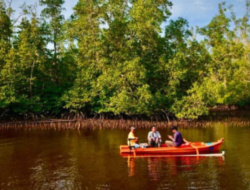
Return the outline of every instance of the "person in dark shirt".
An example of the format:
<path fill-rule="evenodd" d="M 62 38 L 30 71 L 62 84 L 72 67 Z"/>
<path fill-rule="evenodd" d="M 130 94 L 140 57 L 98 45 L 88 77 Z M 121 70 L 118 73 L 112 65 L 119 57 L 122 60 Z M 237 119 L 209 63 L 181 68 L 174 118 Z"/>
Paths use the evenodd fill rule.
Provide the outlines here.
<path fill-rule="evenodd" d="M 185 143 L 180 132 L 178 130 L 176 126 L 172 126 L 174 127 L 171 127 L 172 132 L 174 133 L 174 137 L 169 135 L 168 138 L 172 141 L 167 140 L 166 142 L 165 140 L 166 145 L 170 147 L 178 147 Z"/>

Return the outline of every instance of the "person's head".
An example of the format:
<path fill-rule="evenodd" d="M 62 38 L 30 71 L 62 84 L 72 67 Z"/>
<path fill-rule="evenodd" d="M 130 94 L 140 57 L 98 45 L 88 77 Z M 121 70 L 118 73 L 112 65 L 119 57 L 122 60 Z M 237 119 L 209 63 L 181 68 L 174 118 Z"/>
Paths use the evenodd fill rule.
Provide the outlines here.
<path fill-rule="evenodd" d="M 174 134 L 178 129 L 176 126 L 172 126 L 171 129 L 171 130 Z"/>
<path fill-rule="evenodd" d="M 133 126 L 129 129 L 133 132 L 135 131 L 135 127 Z"/>
<path fill-rule="evenodd" d="M 153 131 L 151 132 L 156 132 L 156 126 L 152 126 L 151 130 Z"/>

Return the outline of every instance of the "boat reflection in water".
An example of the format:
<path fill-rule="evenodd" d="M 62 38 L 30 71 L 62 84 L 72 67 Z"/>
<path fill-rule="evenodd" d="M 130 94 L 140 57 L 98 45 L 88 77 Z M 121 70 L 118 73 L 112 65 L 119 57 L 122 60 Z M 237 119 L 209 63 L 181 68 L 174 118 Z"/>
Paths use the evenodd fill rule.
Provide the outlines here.
<path fill-rule="evenodd" d="M 148 156 L 138 157 L 132 156 L 128 156 L 127 159 L 128 172 L 128 176 L 132 177 L 133 176 L 139 175 L 139 173 L 148 173 L 148 177 L 153 181 L 157 181 L 168 176 L 176 176 L 179 174 L 196 173 L 201 168 L 207 167 L 209 169 L 219 167 L 223 167 L 225 159 L 224 155 L 217 154 L 216 156 L 210 156 L 212 157 L 204 156 Z M 142 168 L 147 168 L 147 171 L 141 171 Z M 146 165 L 147 167 L 142 166 Z"/>

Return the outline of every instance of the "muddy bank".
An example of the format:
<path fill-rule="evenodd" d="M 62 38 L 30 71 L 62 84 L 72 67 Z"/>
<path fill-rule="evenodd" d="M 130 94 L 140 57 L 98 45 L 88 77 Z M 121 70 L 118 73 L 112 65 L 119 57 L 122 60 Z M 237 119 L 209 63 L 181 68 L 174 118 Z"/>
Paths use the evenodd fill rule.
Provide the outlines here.
<path fill-rule="evenodd" d="M 0 130 L 13 129 L 23 129 L 28 130 L 37 129 L 41 129 L 48 130 L 46 129 L 62 130 L 73 129 L 77 130 L 89 128 L 90 129 L 129 129 L 130 126 L 134 126 L 137 128 L 149 128 L 154 125 L 160 128 L 168 128 L 174 125 L 181 127 L 209 127 L 214 125 L 220 123 L 237 126 L 241 126 L 250 125 L 250 110 L 228 109 L 220 110 L 222 109 L 215 109 L 210 111 L 210 115 L 201 117 L 197 120 L 163 120 L 156 117 L 150 119 L 138 118 L 119 119 L 91 118 L 82 119 L 82 118 L 73 119 L 69 118 L 65 119 L 48 119 L 28 121 L 6 121 L 0 123 Z"/>
<path fill-rule="evenodd" d="M 125 129 L 123 130 L 129 129 L 132 125 L 139 129 L 142 128 L 149 128 L 153 126 L 157 126 L 159 128 L 169 128 L 174 125 L 180 127 L 184 128 L 193 127 L 210 127 L 221 124 L 225 125 L 236 126 L 243 126 L 250 125 L 250 120 L 234 120 L 212 121 L 173 121 L 169 122 L 165 121 L 154 121 L 124 120 L 90 119 L 86 119 L 82 120 L 56 120 L 46 121 L 14 122 L 0 123 L 0 130 L 6 130 L 10 129 L 19 130 L 32 130 L 37 129 L 46 130 L 50 129 L 57 130 L 70 130 L 93 129 Z"/>

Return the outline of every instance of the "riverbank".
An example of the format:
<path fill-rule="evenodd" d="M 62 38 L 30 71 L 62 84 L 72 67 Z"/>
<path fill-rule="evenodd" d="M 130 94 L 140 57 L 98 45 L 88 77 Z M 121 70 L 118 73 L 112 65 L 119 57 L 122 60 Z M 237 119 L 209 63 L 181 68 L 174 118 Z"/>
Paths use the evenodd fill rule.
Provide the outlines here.
<path fill-rule="evenodd" d="M 35 129 L 41 129 L 48 130 L 46 129 L 63 130 L 67 130 L 72 129 L 76 130 L 85 129 L 127 129 L 131 126 L 135 126 L 137 128 L 149 128 L 154 125 L 160 128 L 168 128 L 174 125 L 181 127 L 208 127 L 212 126 L 216 123 L 220 123 L 224 125 L 229 124 L 235 126 L 241 126 L 250 125 L 250 110 L 212 110 L 209 116 L 203 117 L 198 120 L 174 120 L 170 121 L 162 120 L 154 120 L 132 119 L 98 119 L 94 118 L 82 119 L 49 119 L 30 121 L 24 121 L 4 122 L 0 123 L 0 130 L 15 129 L 17 130 L 20 129 L 30 130 Z"/>

